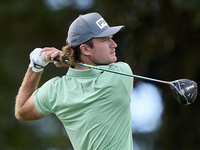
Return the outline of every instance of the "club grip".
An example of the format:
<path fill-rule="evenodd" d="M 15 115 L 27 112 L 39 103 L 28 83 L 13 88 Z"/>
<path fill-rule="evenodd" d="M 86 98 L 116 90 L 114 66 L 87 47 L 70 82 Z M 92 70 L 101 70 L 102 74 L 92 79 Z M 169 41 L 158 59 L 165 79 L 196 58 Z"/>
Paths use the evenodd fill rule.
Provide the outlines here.
<path fill-rule="evenodd" d="M 59 61 L 60 63 L 60 57 L 58 56 L 54 58 L 54 61 Z"/>

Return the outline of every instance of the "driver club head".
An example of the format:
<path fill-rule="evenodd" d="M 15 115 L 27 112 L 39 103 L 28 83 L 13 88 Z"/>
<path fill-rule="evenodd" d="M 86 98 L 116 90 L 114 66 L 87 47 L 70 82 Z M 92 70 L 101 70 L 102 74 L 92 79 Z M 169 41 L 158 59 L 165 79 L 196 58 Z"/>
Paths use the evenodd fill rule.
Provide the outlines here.
<path fill-rule="evenodd" d="M 197 83 L 191 80 L 187 79 L 180 79 L 175 81 L 169 82 L 169 84 L 170 86 L 173 94 L 177 101 L 182 105 L 188 105 L 194 102 L 197 96 L 198 90 L 198 88 Z"/>

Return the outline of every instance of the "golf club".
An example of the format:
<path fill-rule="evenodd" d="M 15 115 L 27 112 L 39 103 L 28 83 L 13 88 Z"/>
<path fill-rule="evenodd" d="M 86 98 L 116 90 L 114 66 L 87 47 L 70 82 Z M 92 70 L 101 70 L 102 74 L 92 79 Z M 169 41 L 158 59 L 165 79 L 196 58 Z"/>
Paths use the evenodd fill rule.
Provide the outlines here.
<path fill-rule="evenodd" d="M 167 84 L 169 85 L 171 89 L 174 96 L 178 102 L 182 105 L 188 105 L 194 102 L 197 96 L 198 90 L 198 88 L 197 83 L 191 80 L 187 79 L 181 79 L 173 81 L 164 81 L 156 79 L 145 77 L 133 74 L 129 74 L 122 72 L 117 71 L 110 69 L 105 68 L 97 66 L 90 65 L 82 63 L 76 63 L 76 65 L 77 65 L 90 68 L 93 69 L 101 70 L 105 71 L 122 75 L 138 78 L 151 81 Z M 56 61 L 60 61 L 60 57 L 57 57 L 53 59 Z M 65 63 L 69 63 L 69 61 L 67 60 L 65 60 Z"/>

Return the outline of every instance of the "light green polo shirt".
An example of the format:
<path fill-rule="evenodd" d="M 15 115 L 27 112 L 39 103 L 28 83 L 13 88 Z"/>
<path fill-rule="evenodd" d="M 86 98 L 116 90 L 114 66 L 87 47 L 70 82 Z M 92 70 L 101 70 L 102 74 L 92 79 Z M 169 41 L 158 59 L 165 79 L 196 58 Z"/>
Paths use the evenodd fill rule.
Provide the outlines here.
<path fill-rule="evenodd" d="M 69 68 L 67 74 L 61 78 L 59 77 L 55 77 L 47 82 L 34 93 L 34 102 L 37 108 L 42 114 L 46 115 L 53 112 L 60 120 L 63 124 L 66 130 L 72 144 L 75 150 L 132 150 L 133 146 L 131 126 L 131 117 L 130 108 L 131 94 L 133 86 L 133 78 L 104 71 L 92 69 L 84 70 L 80 70 Z M 111 66 L 107 65 L 101 67 L 112 69 L 123 72 L 133 74 L 127 63 L 118 62 Z"/>

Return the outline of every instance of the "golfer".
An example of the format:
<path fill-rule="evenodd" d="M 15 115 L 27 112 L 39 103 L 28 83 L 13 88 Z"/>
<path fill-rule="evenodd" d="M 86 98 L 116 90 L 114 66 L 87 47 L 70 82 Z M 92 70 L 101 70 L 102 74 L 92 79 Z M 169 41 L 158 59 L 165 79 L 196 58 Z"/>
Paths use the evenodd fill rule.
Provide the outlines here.
<path fill-rule="evenodd" d="M 133 86 L 133 78 L 103 71 L 91 69 L 82 66 L 78 66 L 73 63 L 79 62 L 102 67 L 131 74 L 133 74 L 128 64 L 121 62 L 117 62 L 116 52 L 115 49 L 117 45 L 113 40 L 113 35 L 122 30 L 125 26 L 120 26 L 110 27 L 99 13 L 88 13 L 90 14 L 81 15 L 73 21 L 68 30 L 68 36 L 66 41 L 67 45 L 61 51 L 55 48 L 37 48 L 32 51 L 30 55 L 30 63 L 16 98 L 15 115 L 18 120 L 27 121 L 37 120 L 42 118 L 51 113 L 55 114 L 63 124 L 66 131 L 75 150 L 132 150 L 133 146 L 131 126 L 131 117 L 130 108 L 131 94 Z M 58 56 L 59 56 L 62 61 L 66 59 L 71 62 L 67 64 L 55 61 L 54 64 L 59 67 L 61 66 L 65 66 L 69 67 L 67 74 L 62 77 L 56 77 L 49 80 L 38 89 L 38 86 L 44 67 Z"/>

